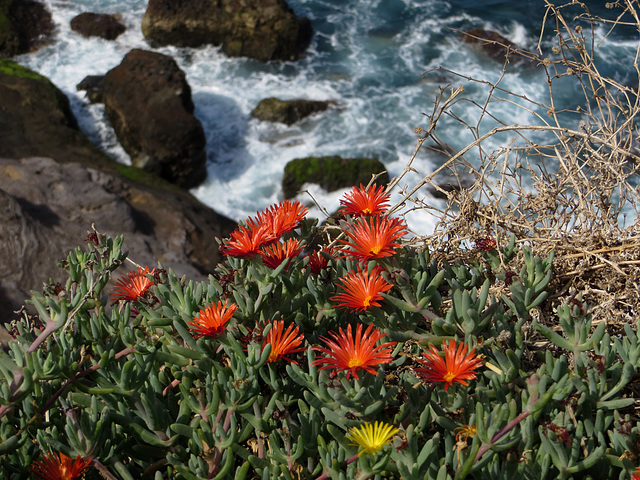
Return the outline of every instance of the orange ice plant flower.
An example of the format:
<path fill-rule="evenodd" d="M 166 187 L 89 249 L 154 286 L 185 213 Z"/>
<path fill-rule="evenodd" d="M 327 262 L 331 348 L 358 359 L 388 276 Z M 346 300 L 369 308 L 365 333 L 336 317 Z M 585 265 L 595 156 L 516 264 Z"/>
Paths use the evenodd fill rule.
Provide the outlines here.
<path fill-rule="evenodd" d="M 310 269 L 313 274 L 319 274 L 323 269 L 327 268 L 329 261 L 328 256 L 323 255 L 323 251 L 327 255 L 331 256 L 325 249 L 323 246 L 320 250 L 316 250 L 312 252 L 306 254 L 305 256 L 309 258 L 307 265 Z"/>
<path fill-rule="evenodd" d="M 367 189 L 361 183 L 359 187 L 353 187 L 351 192 L 345 194 L 343 199 L 340 200 L 341 208 L 339 212 L 343 215 L 361 216 L 366 215 L 380 215 L 388 211 L 390 194 L 384 193 L 385 187 L 373 184 Z"/>
<path fill-rule="evenodd" d="M 273 269 L 277 268 L 284 260 L 294 258 L 302 252 L 302 248 L 301 241 L 297 239 L 290 239 L 284 242 L 276 242 L 262 248 L 259 253 L 262 258 L 262 263 Z"/>
<path fill-rule="evenodd" d="M 284 326 L 284 320 L 280 320 L 272 323 L 269 331 L 263 343 L 263 351 L 267 344 L 271 344 L 271 351 L 267 363 L 275 362 L 281 359 L 297 364 L 296 361 L 285 356 L 296 353 L 305 349 L 301 345 L 304 337 L 301 333 L 299 336 L 299 326 L 292 324 L 289 325 L 285 331 Z"/>
<path fill-rule="evenodd" d="M 225 240 L 221 246 L 220 250 L 223 255 L 235 257 L 251 257 L 257 254 L 260 249 L 265 245 L 275 240 L 275 236 L 271 232 L 270 227 L 266 224 L 254 219 L 250 218 L 246 220 L 246 225 L 239 225 L 230 235 L 230 239 Z"/>
<path fill-rule="evenodd" d="M 423 359 L 418 360 L 423 366 L 415 369 L 416 374 L 425 381 L 432 382 L 443 382 L 445 390 L 455 382 L 467 386 L 467 380 L 475 379 L 476 375 L 475 371 L 482 363 L 482 359 L 475 355 L 475 348 L 467 353 L 468 346 L 463 344 L 457 346 L 455 341 L 451 339 L 448 344 L 443 340 L 444 359 L 439 352 L 432 344 L 429 351 L 423 352 Z"/>
<path fill-rule="evenodd" d="M 327 347 L 313 347 L 313 350 L 325 355 L 317 358 L 311 364 L 315 366 L 320 366 L 320 370 L 334 369 L 330 376 L 334 377 L 339 371 L 346 371 L 347 380 L 352 375 L 359 380 L 357 371 L 361 369 L 374 374 L 378 372 L 372 368 L 380 364 L 390 363 L 392 359 L 392 351 L 397 342 L 387 342 L 377 346 L 377 342 L 387 335 L 371 325 L 362 333 L 362 323 L 356 327 L 355 337 L 352 333 L 351 325 L 348 325 L 346 334 L 341 327 L 339 333 L 329 332 L 333 340 L 326 337 L 321 337 Z"/>
<path fill-rule="evenodd" d="M 349 249 L 339 249 L 343 252 L 343 257 L 351 257 L 363 261 L 367 261 L 395 255 L 395 249 L 402 246 L 395 241 L 409 232 L 406 229 L 406 224 L 401 220 L 394 218 L 375 216 L 377 217 L 361 217 L 355 220 L 351 228 L 344 231 L 349 240 L 340 240 L 340 242 L 351 248 Z"/>
<path fill-rule="evenodd" d="M 227 306 L 228 301 L 226 299 L 223 305 L 220 301 L 199 311 L 198 317 L 194 317 L 194 321 L 189 323 L 193 328 L 194 338 L 198 339 L 204 336 L 215 337 L 224 331 L 227 323 L 232 317 L 238 306 L 233 303 Z"/>
<path fill-rule="evenodd" d="M 258 221 L 266 226 L 274 237 L 278 238 L 297 227 L 307 213 L 308 209 L 299 202 L 295 201 L 284 200 L 257 214 Z"/>
<path fill-rule="evenodd" d="M 146 277 L 155 273 L 155 268 L 150 271 L 146 265 L 144 269 L 139 268 L 137 272 L 129 272 L 126 277 L 121 277 L 115 284 L 113 291 L 110 295 L 112 301 L 116 302 L 120 300 L 129 301 L 133 301 L 145 296 L 145 295 L 149 289 L 155 282 Z"/>
<path fill-rule="evenodd" d="M 393 287 L 382 276 L 382 270 L 378 265 L 369 272 L 360 269 L 356 272 L 349 272 L 341 279 L 342 285 L 339 286 L 345 291 L 331 297 L 331 300 L 338 302 L 337 306 L 357 311 L 363 311 L 375 306 L 380 307 L 378 301 L 384 298 L 379 294 L 387 291 Z"/>
<path fill-rule="evenodd" d="M 30 468 L 33 473 L 38 477 L 45 480 L 72 480 L 78 478 L 91 462 L 91 459 L 84 459 L 79 456 L 74 460 L 64 454 L 60 453 L 57 454 L 51 453 L 48 455 L 43 453 L 43 458 L 35 462 Z"/>
<path fill-rule="evenodd" d="M 640 467 L 637 467 L 635 471 L 631 474 L 631 480 L 640 480 Z"/>

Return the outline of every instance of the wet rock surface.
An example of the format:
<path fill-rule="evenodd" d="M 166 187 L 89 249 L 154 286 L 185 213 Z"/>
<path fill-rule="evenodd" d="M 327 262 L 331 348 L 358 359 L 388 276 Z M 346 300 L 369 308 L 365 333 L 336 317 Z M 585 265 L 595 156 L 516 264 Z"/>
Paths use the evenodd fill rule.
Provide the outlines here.
<path fill-rule="evenodd" d="M 107 72 L 101 80 L 98 76 L 92 84 L 90 98 L 104 103 L 106 115 L 113 127 L 123 148 L 130 156 L 133 165 L 185 188 L 192 188 L 206 179 L 206 141 L 203 128 L 199 120 L 193 115 L 194 107 L 191 97 L 191 91 L 184 74 L 170 56 L 139 49 L 134 49 L 127 54 L 119 65 Z"/>
<path fill-rule="evenodd" d="M 72 30 L 86 37 L 99 37 L 109 40 L 113 40 L 126 31 L 126 27 L 122 24 L 117 15 L 104 14 L 89 12 L 85 12 L 71 19 L 70 25 Z"/>
<path fill-rule="evenodd" d="M 275 122 L 292 125 L 313 114 L 325 111 L 335 104 L 335 102 L 329 101 L 318 101 L 303 99 L 283 100 L 273 97 L 261 100 L 251 113 L 253 117 L 263 121 Z"/>
<path fill-rule="evenodd" d="M 204 0 L 191 0 L 187 2 L 179 0 L 150 0 L 142 22 L 142 31 L 146 39 L 154 45 L 171 45 L 195 47 L 208 44 L 220 45 L 223 52 L 229 56 L 244 56 L 262 61 L 279 60 L 291 60 L 299 57 L 308 46 L 312 33 L 310 21 L 304 17 L 297 17 L 284 0 L 219 0 L 215 2 Z"/>

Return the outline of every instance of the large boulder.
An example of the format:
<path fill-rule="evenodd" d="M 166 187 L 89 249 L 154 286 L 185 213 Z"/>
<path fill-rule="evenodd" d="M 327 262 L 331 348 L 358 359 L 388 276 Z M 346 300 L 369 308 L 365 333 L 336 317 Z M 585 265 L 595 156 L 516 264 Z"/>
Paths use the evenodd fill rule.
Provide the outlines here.
<path fill-rule="evenodd" d="M 89 12 L 84 12 L 73 18 L 70 22 L 70 26 L 72 30 L 86 37 L 100 37 L 109 40 L 113 40 L 126 31 L 126 27 L 120 21 L 118 16 L 114 15 Z"/>
<path fill-rule="evenodd" d="M 229 56 L 244 56 L 262 61 L 295 59 L 307 48 L 311 37 L 311 24 L 306 17 L 298 18 L 284 0 L 188 0 L 149 0 L 148 6 L 142 21 L 142 31 L 146 39 L 154 45 L 170 45 L 195 47 L 207 44 L 220 45 L 223 52 Z"/>
<path fill-rule="evenodd" d="M 54 26 L 51 15 L 42 3 L 31 0 L 0 0 L 0 56 L 9 57 L 37 50 L 41 46 L 48 42 Z"/>
<path fill-rule="evenodd" d="M 382 174 L 377 180 L 377 184 L 388 184 L 389 176 L 384 166 L 378 159 L 364 158 L 343 158 L 339 156 L 329 156 L 325 157 L 312 157 L 293 159 L 286 164 L 282 182 L 282 187 L 285 200 L 295 197 L 306 182 L 320 185 L 323 189 L 329 192 L 361 184 L 367 184 L 371 179 L 373 175 Z"/>
<path fill-rule="evenodd" d="M 82 134 L 70 109 L 68 97 L 46 78 L 6 58 L 0 58 L 0 157 L 9 158 L 16 158 L 32 156 L 47 156 L 62 162 L 75 158 L 81 158 L 90 163 L 100 165 L 108 161 L 107 157 Z"/>
<path fill-rule="evenodd" d="M 139 49 L 134 49 L 127 54 L 119 65 L 107 72 L 99 83 L 100 92 L 97 96 L 104 103 L 106 115 L 112 125 L 123 148 L 130 156 L 133 165 L 185 188 L 195 187 L 206 178 L 205 134 L 200 121 L 193 115 L 194 107 L 191 97 L 191 91 L 184 74 L 170 56 Z"/>
<path fill-rule="evenodd" d="M 50 158 L 31 157 L 19 159 L 0 159 L 0 249 L 3 253 L 0 258 L 0 325 L 10 312 L 2 311 L 1 307 L 14 308 L 25 298 L 30 290 L 42 290 L 42 284 L 52 278 L 56 281 L 63 280 L 63 272 L 56 265 L 65 258 L 68 251 L 82 244 L 93 224 L 100 233 L 113 236 L 123 234 L 130 259 L 141 265 L 156 266 L 158 261 L 180 275 L 185 274 L 191 279 L 203 281 L 221 260 L 216 238 L 226 237 L 237 226 L 235 222 L 216 213 L 201 203 L 187 192 L 165 182 L 147 183 L 134 181 L 116 171 L 109 171 L 74 162 L 61 164 Z"/>
<path fill-rule="evenodd" d="M 261 100 L 251 113 L 252 116 L 262 121 L 276 122 L 291 125 L 313 114 L 327 110 L 335 102 L 327 101 L 316 101 L 304 99 L 282 100 L 275 97 L 272 97 Z"/>

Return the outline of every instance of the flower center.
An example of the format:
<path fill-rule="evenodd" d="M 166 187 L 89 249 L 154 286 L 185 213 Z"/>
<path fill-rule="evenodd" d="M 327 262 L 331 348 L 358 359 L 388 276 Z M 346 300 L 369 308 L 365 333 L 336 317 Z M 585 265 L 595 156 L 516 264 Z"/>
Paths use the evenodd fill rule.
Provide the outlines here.
<path fill-rule="evenodd" d="M 349 368 L 352 368 L 361 366 L 363 362 L 362 361 L 360 358 L 354 357 L 355 358 L 350 358 L 347 365 L 348 365 Z"/>
<path fill-rule="evenodd" d="M 277 361 L 277 360 L 279 356 L 279 352 L 276 350 L 272 344 L 272 349 L 269 355 L 268 361 L 267 362 L 269 363 Z"/>
<path fill-rule="evenodd" d="M 365 207 L 362 211 L 362 214 L 368 215 L 372 213 L 372 211 L 369 207 Z"/>
<path fill-rule="evenodd" d="M 371 306 L 370 301 L 371 301 L 373 297 L 371 296 L 366 296 L 363 301 L 363 305 L 364 307 L 368 307 Z"/>
<path fill-rule="evenodd" d="M 452 380 L 457 376 L 453 373 L 448 371 L 443 377 L 446 382 L 452 382 Z"/>
<path fill-rule="evenodd" d="M 382 249 L 382 245 L 376 245 L 370 249 L 370 253 L 374 254 L 372 255 L 377 255 L 381 250 Z"/>

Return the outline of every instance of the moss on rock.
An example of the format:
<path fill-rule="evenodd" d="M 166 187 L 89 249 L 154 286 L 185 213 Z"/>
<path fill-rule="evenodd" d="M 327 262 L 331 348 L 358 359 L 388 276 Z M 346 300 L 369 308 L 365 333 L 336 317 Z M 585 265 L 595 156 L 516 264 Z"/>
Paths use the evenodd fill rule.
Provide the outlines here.
<path fill-rule="evenodd" d="M 343 158 L 339 156 L 329 156 L 325 157 L 311 157 L 295 159 L 288 162 L 285 167 L 282 185 L 284 197 L 288 199 L 295 197 L 305 183 L 314 183 L 319 185 L 328 192 L 361 184 L 367 184 L 373 175 L 383 173 L 378 180 L 378 184 L 386 184 L 389 180 L 389 176 L 384 166 L 378 159 L 366 158 Z"/>
<path fill-rule="evenodd" d="M 47 78 L 7 58 L 0 58 L 0 74 L 16 77 L 23 78 L 28 78 L 36 80 L 50 82 Z"/>

